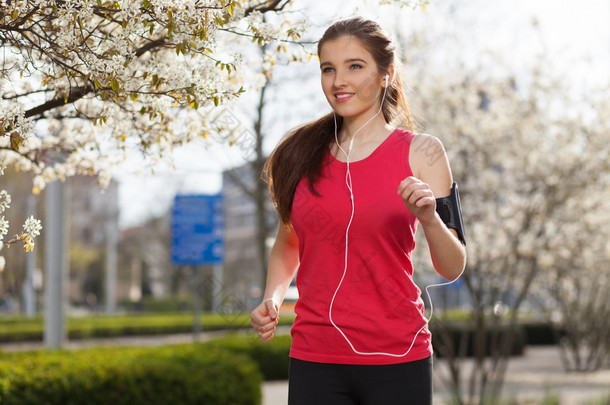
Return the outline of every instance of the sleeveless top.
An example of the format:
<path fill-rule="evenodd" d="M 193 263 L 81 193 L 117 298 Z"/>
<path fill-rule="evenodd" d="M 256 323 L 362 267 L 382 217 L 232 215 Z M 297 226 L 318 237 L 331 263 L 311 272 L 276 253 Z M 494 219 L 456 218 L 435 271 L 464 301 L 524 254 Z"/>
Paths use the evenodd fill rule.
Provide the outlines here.
<path fill-rule="evenodd" d="M 347 164 L 336 159 L 329 152 L 320 177 L 315 186 L 318 196 L 311 191 L 307 179 L 303 178 L 296 188 L 290 219 L 298 237 L 300 262 L 296 280 L 299 297 L 295 307 L 296 317 L 291 331 L 292 339 L 290 357 L 302 360 L 323 363 L 377 365 L 399 363 L 424 359 L 432 354 L 431 337 L 424 314 L 424 306 L 420 290 L 412 279 L 413 271 L 411 254 L 415 246 L 415 234 L 418 221 L 409 211 L 397 191 L 400 182 L 412 174 L 409 162 L 409 150 L 413 134 L 398 128 L 365 159 L 350 163 L 355 208 L 353 220 L 349 230 L 346 271 L 346 230 L 352 211 L 349 191 L 346 185 Z"/>

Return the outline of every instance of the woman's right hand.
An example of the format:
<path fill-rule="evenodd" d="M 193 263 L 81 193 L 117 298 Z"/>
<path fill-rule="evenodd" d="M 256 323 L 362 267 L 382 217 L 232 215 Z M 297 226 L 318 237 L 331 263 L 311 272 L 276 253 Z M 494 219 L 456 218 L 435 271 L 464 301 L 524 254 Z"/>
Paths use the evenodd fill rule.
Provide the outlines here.
<path fill-rule="evenodd" d="M 263 342 L 268 342 L 273 338 L 279 319 L 279 314 L 278 316 L 279 309 L 273 298 L 270 298 L 265 300 L 251 312 L 251 324 Z"/>

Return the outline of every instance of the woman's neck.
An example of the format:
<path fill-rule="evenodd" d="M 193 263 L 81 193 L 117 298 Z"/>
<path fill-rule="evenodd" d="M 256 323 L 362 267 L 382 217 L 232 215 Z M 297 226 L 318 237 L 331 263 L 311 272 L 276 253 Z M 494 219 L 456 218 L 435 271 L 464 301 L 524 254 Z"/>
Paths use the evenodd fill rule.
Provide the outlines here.
<path fill-rule="evenodd" d="M 339 133 L 339 139 L 341 143 L 350 143 L 353 137 L 355 145 L 368 143 L 376 140 L 382 136 L 386 136 L 395 129 L 385 122 L 384 116 L 381 114 L 368 122 L 365 120 L 352 120 L 345 117 L 342 123 L 342 127 Z"/>

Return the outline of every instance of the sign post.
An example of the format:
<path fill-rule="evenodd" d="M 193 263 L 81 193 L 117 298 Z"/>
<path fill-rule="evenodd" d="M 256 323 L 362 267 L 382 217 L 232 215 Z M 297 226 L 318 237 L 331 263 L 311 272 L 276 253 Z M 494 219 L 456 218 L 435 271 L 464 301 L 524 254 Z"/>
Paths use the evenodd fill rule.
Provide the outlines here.
<path fill-rule="evenodd" d="M 172 215 L 171 258 L 174 265 L 192 267 L 194 308 L 194 318 L 193 327 L 194 339 L 197 340 L 201 331 L 202 292 L 208 290 L 203 287 L 203 278 L 199 266 L 214 266 L 215 274 L 222 264 L 224 256 L 224 229 L 223 200 L 221 195 L 177 195 L 174 200 Z M 214 277 L 213 293 L 213 300 L 221 297 L 221 282 Z"/>

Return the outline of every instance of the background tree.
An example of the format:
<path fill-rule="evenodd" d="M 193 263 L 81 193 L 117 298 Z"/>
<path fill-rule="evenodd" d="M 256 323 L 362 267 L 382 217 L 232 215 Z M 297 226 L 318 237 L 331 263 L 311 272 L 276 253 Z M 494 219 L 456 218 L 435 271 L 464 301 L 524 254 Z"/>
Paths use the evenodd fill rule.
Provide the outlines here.
<path fill-rule="evenodd" d="M 606 217 L 607 200 L 610 196 L 607 133 L 608 110 L 604 103 L 597 103 L 604 92 L 588 93 L 586 99 L 577 98 L 565 79 L 552 80 L 551 69 L 541 61 L 538 69 L 526 77 L 486 75 L 482 72 L 494 72 L 493 66 L 479 66 L 472 70 L 453 67 L 451 77 L 441 71 L 412 69 L 415 96 L 420 112 L 426 119 L 425 130 L 440 137 L 446 146 L 455 179 L 459 182 L 467 233 L 468 264 L 462 277 L 473 308 L 469 319 L 474 331 L 474 366 L 469 376 L 464 375 L 464 357 L 467 345 L 460 347 L 441 333 L 441 352 L 448 360 L 449 382 L 457 403 L 481 403 L 498 398 L 514 340 L 518 319 L 533 292 L 541 285 L 555 285 L 560 275 L 573 296 L 578 292 L 573 282 L 589 279 L 607 286 L 607 275 L 600 275 L 598 264 L 609 259 L 606 250 L 607 232 L 599 226 Z M 595 308 L 607 308 L 607 300 L 595 293 Z M 591 282 L 579 293 L 589 295 L 596 292 Z M 438 156 L 439 150 L 427 150 L 430 160 Z M 583 245 L 591 246 L 591 250 L 582 250 Z"/>

